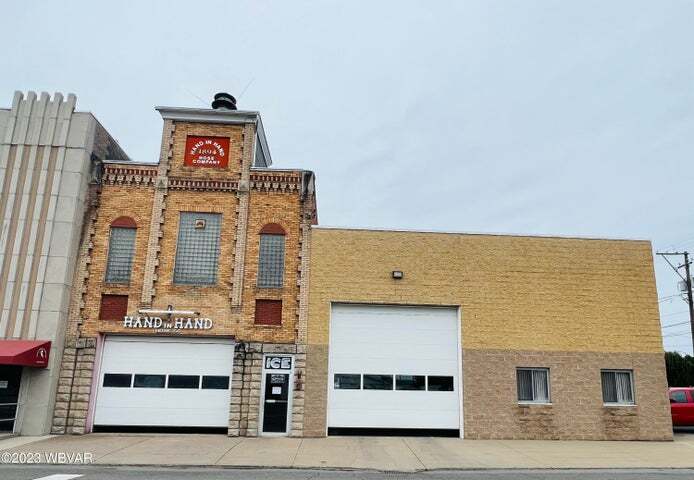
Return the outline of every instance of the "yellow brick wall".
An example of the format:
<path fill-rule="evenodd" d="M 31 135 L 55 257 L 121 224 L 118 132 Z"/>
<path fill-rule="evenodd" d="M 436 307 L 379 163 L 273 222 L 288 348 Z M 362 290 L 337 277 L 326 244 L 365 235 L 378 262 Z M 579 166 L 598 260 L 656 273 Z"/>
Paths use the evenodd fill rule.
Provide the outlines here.
<path fill-rule="evenodd" d="M 232 318 L 229 297 L 231 289 L 234 247 L 234 239 L 236 232 L 236 213 L 237 199 L 234 193 L 224 192 L 174 190 L 168 192 L 160 243 L 159 263 L 152 307 L 158 309 L 165 309 L 169 304 L 180 310 L 194 310 L 200 312 L 201 316 L 211 318 L 214 323 L 212 330 L 201 333 L 220 335 L 230 335 L 235 333 L 239 318 Z M 179 227 L 180 212 L 221 213 L 220 251 L 218 259 L 217 283 L 213 285 L 199 286 L 174 284 L 173 280 Z"/>
<path fill-rule="evenodd" d="M 296 339 L 299 288 L 298 281 L 301 203 L 298 191 L 285 192 L 251 191 L 242 302 L 241 310 L 232 309 L 230 299 L 232 280 L 238 199 L 235 192 L 172 190 L 167 193 L 154 297 L 151 308 L 166 309 L 169 304 L 180 310 L 197 310 L 203 316 L 213 319 L 214 325 L 210 331 L 186 331 L 185 335 L 205 335 L 234 336 L 239 339 L 256 342 L 293 343 Z M 83 317 L 82 336 L 90 336 L 102 332 L 108 333 L 153 334 L 148 329 L 136 330 L 123 328 L 121 321 L 98 321 L 101 294 L 116 294 L 129 295 L 128 313 L 136 316 L 141 295 L 154 192 L 153 187 L 104 185 L 101 194 L 95 230 Z M 221 213 L 222 219 L 217 277 L 217 284 L 209 286 L 177 285 L 173 283 L 179 216 L 182 211 Z M 138 226 L 130 285 L 108 285 L 103 282 L 107 257 L 110 222 L 122 215 L 131 216 Z M 284 286 L 280 289 L 256 289 L 259 240 L 259 231 L 266 223 L 278 223 L 286 230 Z M 281 326 L 254 326 L 255 298 L 279 299 L 283 300 L 283 318 Z"/>
<path fill-rule="evenodd" d="M 102 293 L 109 294 L 129 295 L 128 311 L 134 313 L 137 309 L 143 282 L 143 273 L 150 228 L 150 222 L 154 189 L 151 187 L 111 185 L 103 188 L 101 195 L 92 244 L 91 259 L 83 312 L 85 320 L 81 330 L 83 336 L 94 336 L 100 329 L 110 329 L 116 327 L 120 322 L 98 320 Z M 119 216 L 129 216 L 135 220 L 137 227 L 133 268 L 129 285 L 120 285 L 106 284 L 104 280 L 108 249 L 110 225 Z"/>
<path fill-rule="evenodd" d="M 169 176 L 192 178 L 209 178 L 219 180 L 232 180 L 240 178 L 243 138 L 243 126 L 222 125 L 203 123 L 176 122 L 173 143 L 173 155 Z M 213 136 L 230 138 L 228 169 L 201 167 L 188 167 L 184 165 L 184 158 L 187 135 L 198 136 Z"/>
<path fill-rule="evenodd" d="M 250 200 L 244 288 L 242 306 L 245 328 L 243 333 L 246 338 L 253 338 L 257 341 L 279 343 L 294 342 L 296 338 L 296 327 L 299 289 L 297 282 L 299 259 L 299 248 L 301 203 L 298 194 L 251 191 Z M 276 223 L 282 226 L 286 232 L 285 243 L 285 266 L 283 287 L 279 289 L 256 288 L 257 280 L 259 249 L 259 232 L 267 223 Z M 282 326 L 254 326 L 255 299 L 269 299 L 282 300 Z"/>
<path fill-rule="evenodd" d="M 327 345 L 330 301 L 418 304 L 457 305 L 462 307 L 462 346 L 466 349 L 503 349 L 541 351 L 663 352 L 650 242 L 506 236 L 321 229 L 312 229 L 308 344 Z M 396 281 L 391 278 L 391 270 L 404 270 L 404 280 Z"/>

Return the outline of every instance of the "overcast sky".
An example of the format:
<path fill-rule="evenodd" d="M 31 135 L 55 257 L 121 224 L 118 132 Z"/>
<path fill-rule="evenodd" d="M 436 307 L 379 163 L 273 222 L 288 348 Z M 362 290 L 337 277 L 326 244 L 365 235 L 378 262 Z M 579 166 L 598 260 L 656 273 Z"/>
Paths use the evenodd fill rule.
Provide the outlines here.
<path fill-rule="evenodd" d="M 3 48 L 0 58 L 0 105 L 9 107 L 14 89 L 77 93 L 79 110 L 91 110 L 135 161 L 157 161 L 162 122 L 153 105 L 206 107 L 216 90 L 236 94 L 240 108 L 261 111 L 275 167 L 307 168 L 317 173 L 320 223 L 328 225 L 490 232 L 602 236 L 652 239 L 655 249 L 694 249 L 694 210 L 692 204 L 694 142 L 694 1 L 636 0 L 391 2 L 269 2 L 141 1 L 51 3 L 20 0 L 3 4 Z M 663 326 L 688 321 L 687 304 L 677 297 L 660 301 Z M 691 353 L 689 326 L 685 324 L 664 328 L 666 348 Z M 660 258 L 655 259 L 660 298 L 677 293 L 676 276 Z"/>

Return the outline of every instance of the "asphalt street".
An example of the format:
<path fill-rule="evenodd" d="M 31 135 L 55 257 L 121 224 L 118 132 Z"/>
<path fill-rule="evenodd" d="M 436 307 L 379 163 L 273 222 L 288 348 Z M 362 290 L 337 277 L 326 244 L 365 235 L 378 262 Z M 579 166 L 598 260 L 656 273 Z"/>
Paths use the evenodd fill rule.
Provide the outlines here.
<path fill-rule="evenodd" d="M 452 480 L 456 479 L 471 480 L 624 480 L 690 479 L 694 477 L 694 469 L 606 470 L 496 470 L 474 471 L 443 471 L 412 473 L 402 473 L 362 471 L 276 469 L 229 469 L 207 468 L 150 468 L 146 467 L 54 466 L 4 465 L 0 467 L 0 477 L 4 480 L 107 480 L 130 479 L 165 480 L 180 480 L 193 478 L 197 480 L 338 480 Z"/>

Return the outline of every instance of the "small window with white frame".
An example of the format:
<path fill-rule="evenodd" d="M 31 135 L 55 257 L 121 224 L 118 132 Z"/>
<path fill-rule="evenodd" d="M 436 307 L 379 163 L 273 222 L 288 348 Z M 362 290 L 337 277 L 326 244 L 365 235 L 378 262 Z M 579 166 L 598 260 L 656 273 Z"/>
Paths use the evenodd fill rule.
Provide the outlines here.
<path fill-rule="evenodd" d="M 601 377 L 603 400 L 604 405 L 634 405 L 633 370 L 601 370 Z"/>
<path fill-rule="evenodd" d="M 545 404 L 550 403 L 550 393 L 549 372 L 549 368 L 516 368 L 517 378 L 518 403 L 532 403 Z"/>

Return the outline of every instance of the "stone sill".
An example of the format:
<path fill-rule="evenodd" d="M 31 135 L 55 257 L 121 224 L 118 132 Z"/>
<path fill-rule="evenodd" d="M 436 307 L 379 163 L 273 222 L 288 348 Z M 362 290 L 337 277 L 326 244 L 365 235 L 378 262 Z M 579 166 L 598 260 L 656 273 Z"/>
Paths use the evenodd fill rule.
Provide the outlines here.
<path fill-rule="evenodd" d="M 635 408 L 639 405 L 635 404 L 610 404 L 604 403 L 602 408 Z"/>
<path fill-rule="evenodd" d="M 550 407 L 554 405 L 550 402 L 518 402 L 518 406 L 521 407 L 526 407 L 539 406 Z"/>
<path fill-rule="evenodd" d="M 256 324 L 254 322 L 253 326 L 255 327 L 262 328 L 272 328 L 276 329 L 280 328 L 280 330 L 283 326 L 282 324 L 278 325 L 274 325 Z"/>

